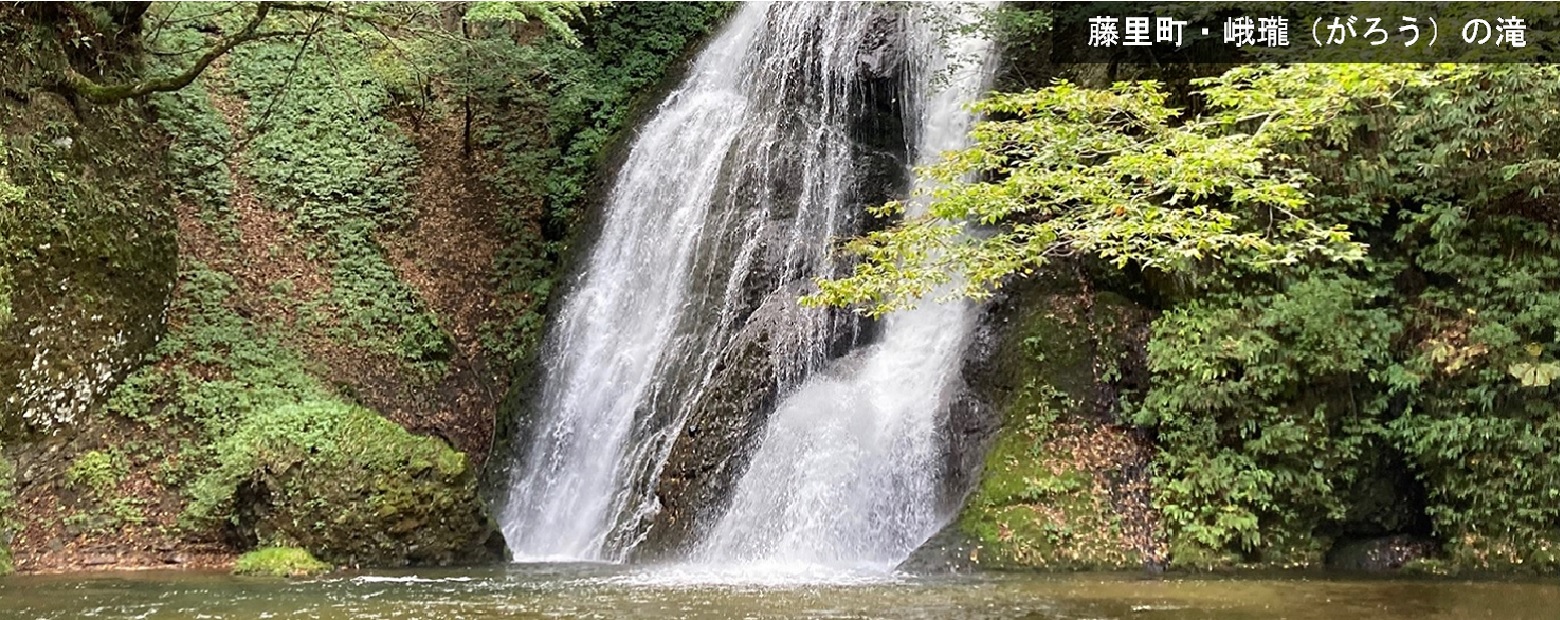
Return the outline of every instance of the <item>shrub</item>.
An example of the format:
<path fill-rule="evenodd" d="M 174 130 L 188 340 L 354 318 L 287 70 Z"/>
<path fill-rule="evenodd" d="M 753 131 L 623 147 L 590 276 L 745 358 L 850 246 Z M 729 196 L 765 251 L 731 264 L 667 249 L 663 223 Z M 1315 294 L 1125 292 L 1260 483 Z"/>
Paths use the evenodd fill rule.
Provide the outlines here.
<path fill-rule="evenodd" d="M 271 547 L 247 552 L 238 558 L 233 569 L 234 574 L 245 575 L 295 578 L 313 576 L 330 571 L 332 567 L 316 558 L 306 550 L 293 547 Z"/>

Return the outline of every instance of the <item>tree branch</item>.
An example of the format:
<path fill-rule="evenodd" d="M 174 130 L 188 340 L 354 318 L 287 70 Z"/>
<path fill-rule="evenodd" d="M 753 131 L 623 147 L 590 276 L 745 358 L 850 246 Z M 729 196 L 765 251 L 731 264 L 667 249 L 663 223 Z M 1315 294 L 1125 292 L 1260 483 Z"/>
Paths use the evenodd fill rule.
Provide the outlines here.
<path fill-rule="evenodd" d="M 129 84 L 102 85 L 68 66 L 64 79 L 64 85 L 82 97 L 94 103 L 105 104 L 158 92 L 168 92 L 180 89 L 190 84 L 217 59 L 224 55 L 240 44 L 250 41 L 284 35 L 290 36 L 296 33 L 260 33 L 260 28 L 272 8 L 269 2 L 260 2 L 253 17 L 237 34 L 221 39 L 217 44 L 200 56 L 193 65 L 182 73 Z"/>

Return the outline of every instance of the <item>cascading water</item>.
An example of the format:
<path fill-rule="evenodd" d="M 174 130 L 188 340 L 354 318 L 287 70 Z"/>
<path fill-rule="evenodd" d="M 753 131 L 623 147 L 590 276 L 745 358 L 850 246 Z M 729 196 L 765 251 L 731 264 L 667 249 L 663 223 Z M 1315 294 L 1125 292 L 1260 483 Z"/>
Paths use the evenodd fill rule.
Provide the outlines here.
<path fill-rule="evenodd" d="M 880 342 L 859 351 L 816 374 L 786 398 L 771 417 L 761 445 L 736 490 L 729 509 L 692 555 L 695 562 L 758 565 L 774 572 L 787 565 L 817 565 L 886 571 L 897 565 L 947 521 L 939 497 L 945 436 L 941 424 L 974 317 L 970 303 L 956 301 L 945 303 L 924 302 L 915 309 L 888 317 Z M 916 162 L 932 164 L 943 151 L 963 147 L 973 118 L 964 108 L 987 84 L 992 43 L 959 27 L 974 22 L 979 6 L 917 6 L 917 10 L 941 13 L 914 16 L 909 34 L 914 62 L 909 88 L 915 129 Z M 912 202 L 911 216 L 925 208 Z"/>
<path fill-rule="evenodd" d="M 502 527 L 513 555 L 520 560 L 623 560 L 658 508 L 652 486 L 678 430 L 717 369 L 715 362 L 759 306 L 777 291 L 834 271 L 827 245 L 833 237 L 854 234 L 860 215 L 861 122 L 874 96 L 862 74 L 872 65 L 861 57 L 882 11 L 864 3 L 746 3 L 697 60 L 690 75 L 640 131 L 605 205 L 602 229 L 544 344 L 541 392 L 530 417 L 530 439 L 514 466 Z M 830 345 L 851 322 L 838 313 L 799 310 L 774 354 L 772 381 L 785 385 L 798 381 L 824 361 Z"/>

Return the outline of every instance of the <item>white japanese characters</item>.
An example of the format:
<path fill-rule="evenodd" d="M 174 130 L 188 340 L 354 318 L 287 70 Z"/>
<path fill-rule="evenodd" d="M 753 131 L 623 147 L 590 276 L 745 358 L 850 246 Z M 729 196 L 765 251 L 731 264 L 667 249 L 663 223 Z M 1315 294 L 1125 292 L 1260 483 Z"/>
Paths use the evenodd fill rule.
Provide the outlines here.
<path fill-rule="evenodd" d="M 1380 46 L 1395 41 L 1406 47 L 1433 46 L 1438 38 L 1438 25 L 1433 17 L 1399 16 L 1395 18 L 1348 16 L 1317 17 L 1312 24 L 1312 39 L 1317 47 L 1356 45 Z M 1189 21 L 1163 16 L 1096 16 L 1088 19 L 1089 31 L 1087 46 L 1094 48 L 1145 46 L 1167 44 L 1177 48 L 1185 47 Z M 1222 25 L 1222 43 L 1238 48 L 1254 47 L 1285 48 L 1290 47 L 1290 19 L 1283 16 L 1236 16 L 1226 18 Z M 1468 44 L 1515 48 L 1527 47 L 1527 22 L 1518 16 L 1489 19 L 1476 18 L 1467 20 L 1460 30 L 1461 39 Z M 1211 36 L 1208 28 L 1199 28 L 1202 35 Z M 1422 25 L 1426 25 L 1427 36 L 1422 36 Z"/>

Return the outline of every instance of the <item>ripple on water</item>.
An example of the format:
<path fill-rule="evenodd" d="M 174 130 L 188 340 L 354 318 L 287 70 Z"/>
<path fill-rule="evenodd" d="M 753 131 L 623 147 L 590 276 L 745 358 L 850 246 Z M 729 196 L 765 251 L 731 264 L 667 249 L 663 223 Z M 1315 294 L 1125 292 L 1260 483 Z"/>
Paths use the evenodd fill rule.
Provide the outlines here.
<path fill-rule="evenodd" d="M 674 565 L 639 567 L 579 564 L 519 566 L 500 569 L 385 571 L 304 581 L 286 581 L 211 574 L 109 575 L 67 575 L 0 579 L 0 620 L 263 620 L 585 620 L 627 618 L 638 620 L 762 620 L 800 618 L 899 620 L 1251 620 L 1283 617 L 1292 620 L 1465 620 L 1483 618 L 1506 620 L 1553 620 L 1560 605 L 1560 585 L 1552 581 L 1426 581 L 1282 575 L 1273 577 L 1148 579 L 1136 574 L 981 574 L 960 577 L 911 575 L 878 570 L 771 564 L 736 566 Z"/>

